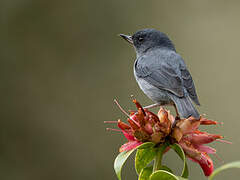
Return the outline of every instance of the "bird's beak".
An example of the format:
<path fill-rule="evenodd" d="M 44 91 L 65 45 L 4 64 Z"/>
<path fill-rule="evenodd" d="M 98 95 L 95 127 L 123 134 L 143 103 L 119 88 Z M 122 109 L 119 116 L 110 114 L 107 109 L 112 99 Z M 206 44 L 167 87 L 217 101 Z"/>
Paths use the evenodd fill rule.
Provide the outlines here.
<path fill-rule="evenodd" d="M 119 36 L 120 36 L 125 40 L 131 44 L 133 44 L 132 36 L 127 35 L 123 34 L 119 34 Z"/>

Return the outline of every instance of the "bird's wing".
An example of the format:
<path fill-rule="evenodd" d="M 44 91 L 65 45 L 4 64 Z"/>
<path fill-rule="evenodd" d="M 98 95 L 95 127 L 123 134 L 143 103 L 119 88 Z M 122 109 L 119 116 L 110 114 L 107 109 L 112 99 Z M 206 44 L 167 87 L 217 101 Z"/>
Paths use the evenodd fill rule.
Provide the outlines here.
<path fill-rule="evenodd" d="M 191 99 L 198 105 L 200 105 L 200 102 L 199 102 L 195 87 L 193 80 L 191 76 L 191 75 L 187 69 L 187 68 L 183 60 L 182 61 L 182 62 L 180 66 L 181 76 L 183 80 L 183 84 L 187 91 Z"/>
<path fill-rule="evenodd" d="M 176 53 L 167 53 L 167 54 L 159 56 L 156 57 L 156 55 L 152 56 L 144 56 L 140 58 L 142 59 L 137 60 L 135 64 L 135 71 L 137 76 L 142 78 L 144 79 L 152 85 L 161 89 L 163 89 L 169 91 L 179 97 L 181 97 L 185 96 L 184 89 L 186 90 L 192 100 L 198 105 L 200 105 L 196 92 L 193 80 L 186 66 L 184 61 L 181 57 L 181 56 Z"/>
<path fill-rule="evenodd" d="M 174 56 L 170 55 L 165 55 L 157 56 L 155 55 L 151 56 L 151 55 L 139 57 L 136 62 L 135 65 L 135 70 L 136 76 L 142 78 L 152 85 L 160 89 L 163 89 L 169 91 L 179 97 L 183 97 L 184 95 L 184 88 L 181 76 L 179 69 L 179 62 L 177 61 L 172 61 L 174 57 Z"/>

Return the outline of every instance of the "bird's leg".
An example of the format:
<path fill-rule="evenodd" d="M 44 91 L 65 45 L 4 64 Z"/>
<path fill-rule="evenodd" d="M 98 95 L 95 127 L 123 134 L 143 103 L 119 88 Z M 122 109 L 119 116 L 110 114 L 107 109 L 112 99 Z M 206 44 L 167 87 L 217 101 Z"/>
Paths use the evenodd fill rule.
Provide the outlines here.
<path fill-rule="evenodd" d="M 172 105 L 174 106 L 176 113 L 176 118 L 174 119 L 180 119 L 180 116 L 178 112 L 177 108 L 175 104 Z"/>
<path fill-rule="evenodd" d="M 174 123 L 172 124 L 172 128 L 174 128 L 179 120 L 180 120 L 180 116 L 178 112 L 177 108 L 175 104 L 172 105 L 174 106 L 176 113 L 176 115 Z"/>
<path fill-rule="evenodd" d="M 162 104 L 160 103 L 157 103 L 153 104 L 143 107 L 143 109 L 148 109 L 160 106 Z"/>

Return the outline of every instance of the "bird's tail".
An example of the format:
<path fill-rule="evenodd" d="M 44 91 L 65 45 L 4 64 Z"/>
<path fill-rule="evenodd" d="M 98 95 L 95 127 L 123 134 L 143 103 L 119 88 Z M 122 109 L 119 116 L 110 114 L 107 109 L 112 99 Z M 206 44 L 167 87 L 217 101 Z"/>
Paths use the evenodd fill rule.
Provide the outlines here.
<path fill-rule="evenodd" d="M 186 97 L 184 97 L 180 98 L 174 95 L 171 95 L 171 99 L 173 100 L 175 104 L 179 114 L 181 118 L 187 118 L 191 116 L 192 116 L 198 119 L 200 118 L 200 116 L 198 112 L 194 106 L 191 100 L 188 96 Z"/>

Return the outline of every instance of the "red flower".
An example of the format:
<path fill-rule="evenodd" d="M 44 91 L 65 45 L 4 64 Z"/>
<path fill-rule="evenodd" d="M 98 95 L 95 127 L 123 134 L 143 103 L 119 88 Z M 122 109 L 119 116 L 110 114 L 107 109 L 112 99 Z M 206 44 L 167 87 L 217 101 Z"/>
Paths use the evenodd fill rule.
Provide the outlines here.
<path fill-rule="evenodd" d="M 133 149 L 145 142 L 153 142 L 157 144 L 164 143 L 167 139 L 173 143 L 177 143 L 181 146 L 185 153 L 188 158 L 195 162 L 199 163 L 204 172 L 205 176 L 209 176 L 213 172 L 214 168 L 211 158 L 207 155 L 216 153 L 215 149 L 205 145 L 212 142 L 223 138 L 222 136 L 215 134 L 210 134 L 206 132 L 202 132 L 198 130 L 200 125 L 214 125 L 219 124 L 215 121 L 209 120 L 205 118 L 195 119 L 192 116 L 186 119 L 178 120 L 177 123 L 174 123 L 175 119 L 170 113 L 170 112 L 161 107 L 157 115 L 145 109 L 135 100 L 133 100 L 137 108 L 137 112 L 133 112 L 129 115 L 123 110 L 117 102 L 116 103 L 124 113 L 128 115 L 128 125 L 120 120 L 117 121 L 118 126 L 125 137 L 127 138 L 128 142 L 124 144 L 120 147 L 120 152 L 124 151 L 128 151 Z"/>
<path fill-rule="evenodd" d="M 195 119 L 191 117 L 190 118 L 181 120 L 177 123 L 175 128 L 173 130 L 173 136 L 177 141 L 183 149 L 187 157 L 195 162 L 199 163 L 203 170 L 205 175 L 208 176 L 212 173 L 214 169 L 212 159 L 207 155 L 216 153 L 216 149 L 204 145 L 212 142 L 218 139 L 224 138 L 222 136 L 215 134 L 211 134 L 204 132 L 199 131 L 198 129 L 200 125 L 208 125 L 217 124 L 217 122 L 215 121 L 209 120 L 201 117 L 200 120 Z"/>

